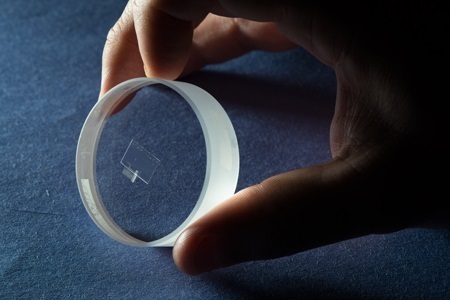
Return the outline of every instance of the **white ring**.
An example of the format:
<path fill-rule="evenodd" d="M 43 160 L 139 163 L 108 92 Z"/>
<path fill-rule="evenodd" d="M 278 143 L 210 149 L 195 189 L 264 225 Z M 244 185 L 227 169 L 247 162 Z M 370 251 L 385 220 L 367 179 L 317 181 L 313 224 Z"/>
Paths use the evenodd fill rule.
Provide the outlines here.
<path fill-rule="evenodd" d="M 92 219 L 100 229 L 112 238 L 122 243 L 134 246 L 149 247 L 172 247 L 182 231 L 218 204 L 235 194 L 239 170 L 239 153 L 237 139 L 231 122 L 221 105 L 208 93 L 202 89 L 189 83 L 150 78 L 135 78 L 119 84 L 109 91 L 93 108 L 86 119 L 79 138 L 76 156 L 76 173 L 78 188 L 85 207 Z M 95 163 L 98 142 L 106 120 L 125 97 L 142 88 L 154 84 L 162 84 L 172 89 L 178 93 L 187 101 L 194 111 L 201 125 L 205 140 L 207 157 L 206 170 L 203 187 L 197 203 L 190 214 L 183 223 L 171 233 L 159 239 L 149 242 L 140 240 L 130 235 L 120 228 L 107 211 L 102 201 L 97 184 Z"/>

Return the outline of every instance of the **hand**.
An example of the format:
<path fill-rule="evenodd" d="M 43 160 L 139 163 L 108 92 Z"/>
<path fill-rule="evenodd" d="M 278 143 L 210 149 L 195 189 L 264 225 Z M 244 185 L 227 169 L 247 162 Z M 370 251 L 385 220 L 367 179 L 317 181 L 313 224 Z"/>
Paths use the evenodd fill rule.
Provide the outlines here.
<path fill-rule="evenodd" d="M 446 136 L 443 111 L 439 103 L 443 87 L 438 70 L 446 55 L 439 42 L 448 27 L 442 10 L 431 6 L 416 8 L 361 4 L 360 8 L 341 2 L 327 6 L 311 1 L 196 0 L 186 1 L 164 0 L 135 0 L 128 3 L 122 15 L 110 32 L 104 50 L 101 95 L 117 84 L 130 78 L 144 76 L 174 79 L 198 69 L 206 64 L 224 61 L 256 49 L 279 51 L 301 46 L 322 62 L 335 70 L 338 85 L 334 115 L 330 130 L 331 161 L 271 177 L 259 184 L 242 190 L 185 230 L 176 242 L 173 252 L 174 261 L 182 271 L 193 275 L 250 260 L 274 258 L 356 237 L 378 233 L 386 233 L 441 220 L 448 221 L 449 211 L 448 196 L 440 170 L 445 170 L 448 147 L 443 141 Z"/>

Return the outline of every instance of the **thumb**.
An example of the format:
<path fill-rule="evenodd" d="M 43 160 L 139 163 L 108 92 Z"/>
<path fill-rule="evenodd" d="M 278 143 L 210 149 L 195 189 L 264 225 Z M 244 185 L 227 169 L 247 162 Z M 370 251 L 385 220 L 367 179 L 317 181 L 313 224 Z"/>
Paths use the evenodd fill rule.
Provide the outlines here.
<path fill-rule="evenodd" d="M 187 274 L 195 275 L 218 268 L 252 260 L 275 258 L 370 233 L 376 219 L 376 209 L 371 211 L 367 204 L 355 204 L 355 199 L 368 199 L 367 195 L 360 197 L 367 186 L 364 182 L 370 182 L 370 178 L 362 179 L 353 168 L 343 160 L 337 159 L 323 165 L 301 169 L 275 176 L 259 184 L 241 191 L 193 224 L 180 235 L 173 249 L 173 258 L 179 269 Z"/>

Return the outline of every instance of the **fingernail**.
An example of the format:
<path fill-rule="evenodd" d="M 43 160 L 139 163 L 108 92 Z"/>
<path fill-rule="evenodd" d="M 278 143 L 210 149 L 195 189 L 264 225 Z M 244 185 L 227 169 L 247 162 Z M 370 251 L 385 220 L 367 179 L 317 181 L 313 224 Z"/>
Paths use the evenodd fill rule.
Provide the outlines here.
<path fill-rule="evenodd" d="M 193 262 L 194 267 L 197 274 L 208 272 L 218 268 L 222 267 L 222 261 L 219 256 L 219 238 L 216 236 L 206 236 L 198 245 L 194 255 Z"/>

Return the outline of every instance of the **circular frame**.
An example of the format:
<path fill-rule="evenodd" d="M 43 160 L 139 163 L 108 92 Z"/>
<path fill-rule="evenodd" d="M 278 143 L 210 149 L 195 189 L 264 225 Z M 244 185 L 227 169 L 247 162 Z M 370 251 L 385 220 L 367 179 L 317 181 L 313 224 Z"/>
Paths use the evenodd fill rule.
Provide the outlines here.
<path fill-rule="evenodd" d="M 202 89 L 190 83 L 152 78 L 136 78 L 124 82 L 116 86 L 103 96 L 101 100 L 92 108 L 82 128 L 78 143 L 76 157 L 76 175 L 78 188 L 84 205 L 91 218 L 100 229 L 112 238 L 122 243 L 133 246 L 150 247 L 172 247 L 182 231 L 217 205 L 233 195 L 237 184 L 239 169 L 239 152 L 237 139 L 231 122 L 222 106 L 208 93 Z M 155 84 L 162 84 L 174 90 L 186 100 L 192 108 L 200 122 L 205 139 L 207 159 L 205 176 L 203 186 L 198 200 L 192 211 L 182 224 L 166 236 L 150 242 L 140 240 L 127 233 L 115 222 L 106 209 L 99 192 L 96 176 L 96 155 L 98 143 L 105 123 L 108 118 L 122 102 L 128 96 L 140 89 Z"/>

